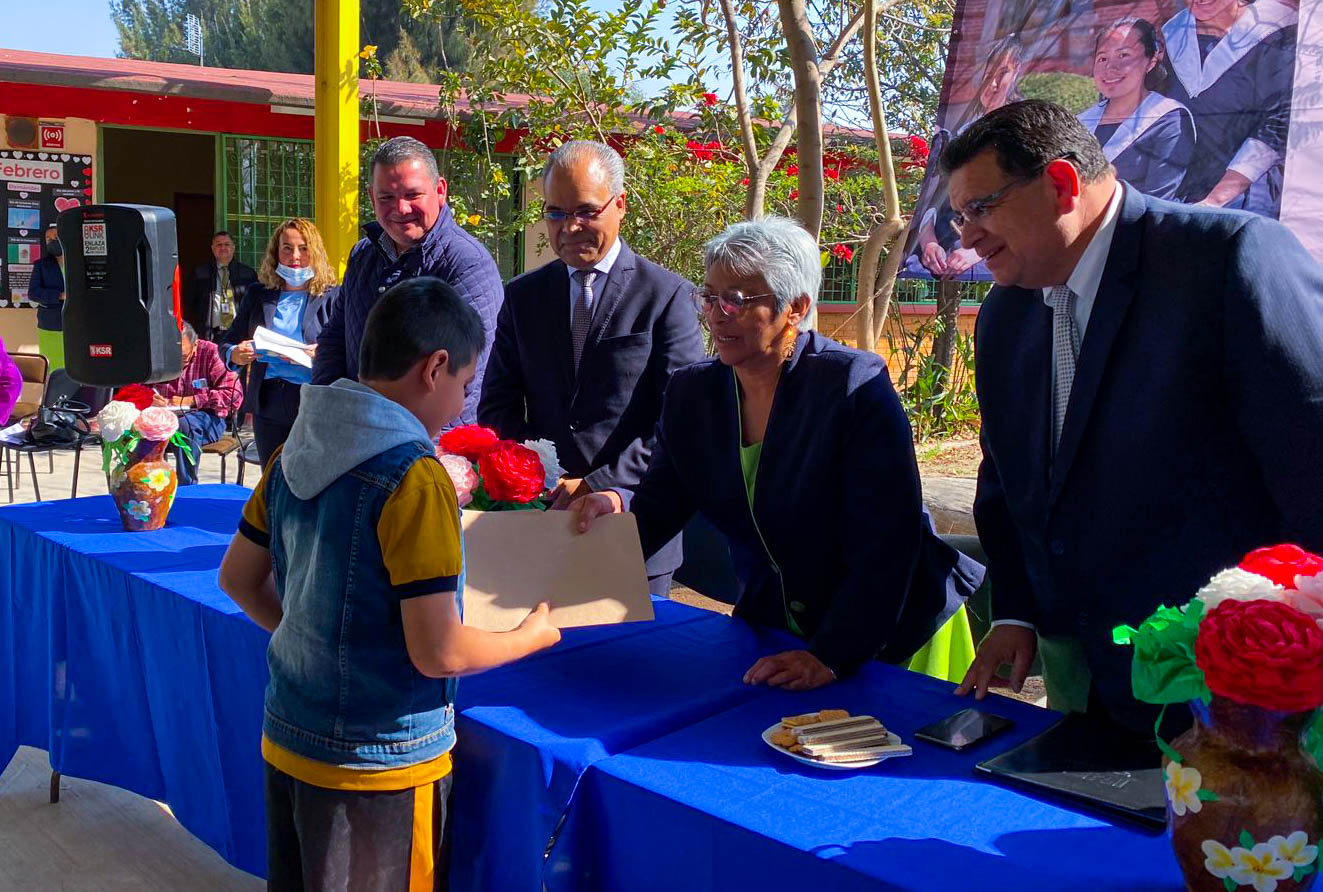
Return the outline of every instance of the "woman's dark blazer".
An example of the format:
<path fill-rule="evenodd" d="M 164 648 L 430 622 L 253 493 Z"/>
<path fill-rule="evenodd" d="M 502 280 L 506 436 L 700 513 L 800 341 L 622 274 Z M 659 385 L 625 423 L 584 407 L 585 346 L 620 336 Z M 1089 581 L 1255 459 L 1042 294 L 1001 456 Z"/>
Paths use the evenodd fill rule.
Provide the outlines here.
<path fill-rule="evenodd" d="M 789 628 L 788 614 L 802 630 L 810 651 L 841 677 L 873 657 L 897 664 L 911 657 L 981 583 L 984 569 L 938 539 L 924 510 L 910 427 L 881 359 L 811 332 L 798 335 L 792 357 L 779 380 L 764 438 L 751 516 L 742 475 L 734 371 L 714 358 L 676 371 L 668 386 L 648 471 L 633 492 L 623 494 L 637 519 L 645 557 L 675 536 L 695 511 L 701 511 L 728 540 L 740 588 L 734 614 L 761 625 Z"/>
<path fill-rule="evenodd" d="M 231 349 L 243 341 L 251 339 L 259 325 L 268 326 L 267 307 L 275 305 L 281 293 L 280 289 L 270 288 L 258 282 L 248 287 L 236 311 L 235 320 L 219 341 L 221 356 L 229 364 Z M 316 333 L 326 324 L 338 295 L 339 286 L 331 286 L 319 297 L 311 298 L 304 326 L 305 343 L 316 343 Z M 261 415 L 260 394 L 267 363 L 259 359 L 250 365 L 245 386 L 244 412 Z"/>

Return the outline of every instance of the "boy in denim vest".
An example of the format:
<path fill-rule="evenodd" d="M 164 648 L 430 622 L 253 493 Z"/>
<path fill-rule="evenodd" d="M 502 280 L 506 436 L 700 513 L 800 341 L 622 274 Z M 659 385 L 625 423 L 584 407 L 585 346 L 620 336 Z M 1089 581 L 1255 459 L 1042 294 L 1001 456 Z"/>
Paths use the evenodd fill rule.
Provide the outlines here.
<path fill-rule="evenodd" d="M 459 414 L 485 337 L 480 318 L 448 285 L 434 278 L 416 278 L 388 290 L 368 316 L 360 357 L 360 380 L 303 387 L 301 408 L 285 447 L 273 455 L 248 504 L 220 569 L 220 585 L 253 620 L 271 632 L 262 744 L 266 778 L 269 889 L 401 892 L 444 888 L 446 875 L 446 813 L 451 777 L 456 677 L 507 663 L 554 644 L 560 637 L 542 603 L 516 630 L 488 633 L 461 624 L 463 565 L 458 503 L 450 478 L 433 456 L 433 442 L 444 425 Z"/>

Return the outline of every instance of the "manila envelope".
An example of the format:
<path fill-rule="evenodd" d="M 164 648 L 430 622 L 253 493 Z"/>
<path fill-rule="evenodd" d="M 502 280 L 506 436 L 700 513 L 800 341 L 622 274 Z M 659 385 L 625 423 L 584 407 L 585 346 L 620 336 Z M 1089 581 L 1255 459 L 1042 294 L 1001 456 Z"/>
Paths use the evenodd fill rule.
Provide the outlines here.
<path fill-rule="evenodd" d="M 462 514 L 465 553 L 464 624 L 490 631 L 507 631 L 518 625 L 541 600 L 551 602 L 550 622 L 561 628 L 650 620 L 654 617 L 636 523 L 632 514 L 598 516 L 589 532 L 581 535 L 575 527 L 577 516 L 573 511 L 504 511 L 488 512 L 465 510 Z"/>

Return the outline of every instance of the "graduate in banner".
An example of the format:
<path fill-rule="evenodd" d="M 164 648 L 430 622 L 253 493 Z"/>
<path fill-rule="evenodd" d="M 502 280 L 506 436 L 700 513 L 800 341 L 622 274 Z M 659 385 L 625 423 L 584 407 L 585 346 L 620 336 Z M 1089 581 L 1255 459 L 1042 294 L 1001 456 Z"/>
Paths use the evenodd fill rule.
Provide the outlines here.
<path fill-rule="evenodd" d="M 1194 114 L 1199 146 L 1177 194 L 1181 200 L 1209 205 L 1242 208 L 1273 217 L 1279 214 L 1295 64 L 1297 9 L 1282 0 L 1187 0 L 1188 6 L 1169 19 L 1162 29 L 1174 74 L 1166 91 L 1183 104 Z"/>
<path fill-rule="evenodd" d="M 960 248 L 958 236 L 951 225 L 953 213 L 946 195 L 946 181 L 936 173 L 936 165 L 931 165 L 921 188 L 919 207 L 925 208 L 919 223 L 915 246 L 905 265 L 906 272 L 922 275 L 926 272 L 936 278 L 953 278 L 963 275 L 980 262 L 974 251 Z M 1016 89 L 1023 61 L 1023 48 L 1018 34 L 1011 34 L 997 43 L 990 52 L 977 93 L 965 109 L 954 128 L 937 130 L 930 141 L 931 157 L 937 158 L 947 143 L 988 112 L 1021 98 Z"/>
<path fill-rule="evenodd" d="M 1174 198 L 1195 152 L 1196 134 L 1193 116 L 1187 107 L 1155 89 L 1168 79 L 1161 43 L 1155 26 L 1144 19 L 1126 18 L 1105 27 L 1099 34 L 1094 56 L 1092 75 L 1102 100 L 1078 116 L 1082 123 L 1094 133 L 1120 178 L 1146 194 L 1166 199 Z"/>

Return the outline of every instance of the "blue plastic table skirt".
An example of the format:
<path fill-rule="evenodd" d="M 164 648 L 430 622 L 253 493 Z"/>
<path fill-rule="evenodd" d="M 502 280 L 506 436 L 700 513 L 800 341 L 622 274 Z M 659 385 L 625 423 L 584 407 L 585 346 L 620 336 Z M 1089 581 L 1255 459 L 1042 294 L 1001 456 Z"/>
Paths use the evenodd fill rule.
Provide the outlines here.
<path fill-rule="evenodd" d="M 268 635 L 241 613 L 217 587 L 216 572 L 249 491 L 242 487 L 205 485 L 181 489 L 166 529 L 151 533 L 124 533 L 109 496 L 0 508 L 0 553 L 11 558 L 0 574 L 0 766 L 23 744 L 48 749 L 53 768 L 71 776 L 97 780 L 167 802 L 183 825 L 234 865 L 260 876 L 265 874 L 265 830 L 259 745 Z M 793 645 L 783 633 L 762 632 L 706 611 L 656 598 L 654 622 L 567 630 L 558 646 L 519 664 L 461 681 L 455 792 L 455 889 L 539 888 L 546 846 L 587 765 L 714 714 L 758 694 L 739 680 L 758 656 Z"/>
<path fill-rule="evenodd" d="M 1059 715 L 1001 697 L 988 699 L 980 707 L 1015 720 L 1016 728 L 961 754 L 912 739 L 914 729 L 973 704 L 954 695 L 950 684 L 874 663 L 851 680 L 807 695 L 765 690 L 759 698 L 597 763 L 584 773 L 572 812 L 553 849 L 547 870 L 548 889 L 713 892 L 783 888 L 854 890 L 1018 890 L 1023 889 L 1180 890 L 1183 884 L 1167 838 L 977 777 L 972 766 L 1047 728 Z M 821 708 L 841 708 L 874 715 L 914 747 L 914 754 L 855 772 L 838 772 L 806 766 L 768 748 L 760 734 L 782 716 Z"/>

